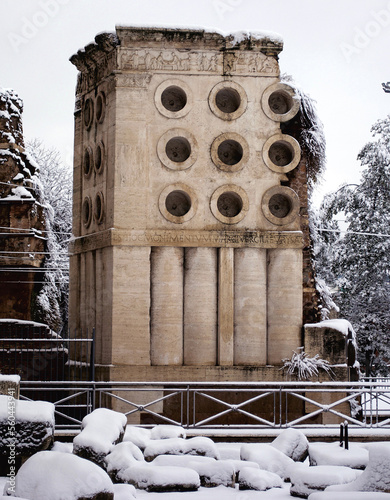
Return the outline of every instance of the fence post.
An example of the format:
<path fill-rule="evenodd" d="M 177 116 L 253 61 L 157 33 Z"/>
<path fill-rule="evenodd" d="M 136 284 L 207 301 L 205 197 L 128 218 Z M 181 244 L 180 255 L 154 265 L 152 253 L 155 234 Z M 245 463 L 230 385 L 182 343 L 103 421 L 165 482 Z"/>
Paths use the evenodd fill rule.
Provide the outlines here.
<path fill-rule="evenodd" d="M 95 377 L 95 341 L 96 337 L 95 326 L 92 330 L 92 341 L 91 345 L 90 362 L 90 381 L 92 381 L 92 411 L 95 409 L 96 405 L 95 398 L 96 394 Z"/>

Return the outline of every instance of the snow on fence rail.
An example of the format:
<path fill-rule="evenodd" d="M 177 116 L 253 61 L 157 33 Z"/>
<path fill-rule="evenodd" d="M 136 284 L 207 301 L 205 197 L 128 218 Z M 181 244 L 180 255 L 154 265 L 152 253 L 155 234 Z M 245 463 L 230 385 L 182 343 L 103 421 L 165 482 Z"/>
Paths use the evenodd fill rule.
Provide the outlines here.
<path fill-rule="evenodd" d="M 338 428 L 340 422 L 347 421 L 352 428 L 390 428 L 390 418 L 379 411 L 378 401 L 390 400 L 390 386 L 382 382 L 320 383 L 294 382 L 274 383 L 270 382 L 252 383 L 140 382 L 39 382 L 21 380 L 21 399 L 35 399 L 34 394 L 38 390 L 41 399 L 45 399 L 45 394 L 56 394 L 57 400 L 50 399 L 56 406 L 56 429 L 79 429 L 83 416 L 97 407 L 108 407 L 124 413 L 130 423 L 139 423 L 143 425 L 163 423 L 183 426 L 189 429 L 202 428 L 214 429 L 235 428 L 258 429 L 268 428 L 273 429 L 293 427 L 316 427 L 325 423 L 328 427 Z"/>

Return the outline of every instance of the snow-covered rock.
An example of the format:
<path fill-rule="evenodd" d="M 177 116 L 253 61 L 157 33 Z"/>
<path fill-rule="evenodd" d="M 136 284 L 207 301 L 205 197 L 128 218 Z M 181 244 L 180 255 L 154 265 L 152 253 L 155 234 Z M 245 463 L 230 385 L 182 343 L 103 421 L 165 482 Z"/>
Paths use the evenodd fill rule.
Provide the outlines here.
<path fill-rule="evenodd" d="M 113 488 L 114 490 L 114 500 L 129 500 L 136 499 L 136 490 L 134 486 L 129 484 L 114 484 Z"/>
<path fill-rule="evenodd" d="M 229 487 L 234 487 L 235 481 L 236 469 L 232 461 L 216 460 L 213 458 L 203 456 L 191 455 L 159 455 L 150 464 L 154 466 L 169 466 L 189 468 L 196 471 L 200 475 L 201 486 L 208 487 L 213 487 L 221 485 Z"/>
<path fill-rule="evenodd" d="M 274 473 L 264 470 L 257 469 L 250 467 L 242 468 L 239 474 L 239 490 L 251 490 L 264 491 L 273 488 L 280 488 L 283 486 L 283 482 L 280 476 Z"/>
<path fill-rule="evenodd" d="M 128 476 L 127 472 L 129 468 L 140 462 L 144 462 L 145 463 L 142 451 L 132 442 L 128 441 L 129 442 L 122 442 L 116 445 L 110 453 L 106 456 L 104 461 L 106 470 L 114 482 L 128 482 Z"/>
<path fill-rule="evenodd" d="M 329 491 L 346 491 L 381 492 L 390 493 L 390 443 L 379 443 L 377 444 L 371 444 L 369 448 L 369 461 L 367 467 L 359 476 L 356 480 L 345 485 L 337 485 L 329 487 Z"/>
<path fill-rule="evenodd" d="M 172 467 L 156 466 L 149 464 L 143 465 L 139 464 L 130 468 L 128 472 L 129 483 L 134 485 L 138 489 L 145 489 L 151 492 L 162 492 L 185 491 L 196 491 L 200 486 L 200 480 L 199 476 L 194 470 L 181 467 Z"/>
<path fill-rule="evenodd" d="M 389 498 L 387 493 L 379 492 L 345 492 L 327 491 L 322 492 L 313 493 L 309 496 L 309 500 L 388 500 Z"/>
<path fill-rule="evenodd" d="M 122 440 L 125 430 L 127 422 L 127 418 L 124 414 L 104 408 L 100 408 L 95 410 L 90 414 L 85 417 L 82 421 L 82 431 L 73 439 L 73 453 L 83 458 L 86 458 L 100 465 L 104 465 L 104 459 L 112 450 L 114 446 Z"/>
<path fill-rule="evenodd" d="M 352 483 L 361 472 L 347 467 L 335 466 L 321 466 L 303 467 L 294 467 L 290 469 L 290 478 L 291 482 L 290 495 L 306 498 L 312 493 L 316 491 L 322 491 L 330 485 Z"/>
<path fill-rule="evenodd" d="M 55 441 L 51 449 L 51 451 L 53 451 L 65 453 L 73 453 L 73 444 L 71 443 L 65 442 Z"/>
<path fill-rule="evenodd" d="M 151 430 L 146 428 L 136 426 L 132 426 L 128 425 L 124 434 L 123 441 L 131 441 L 143 451 L 149 443 L 151 439 Z"/>
<path fill-rule="evenodd" d="M 19 496 L 31 500 L 76 500 L 85 499 L 114 500 L 113 484 L 106 472 L 95 464 L 72 454 L 49 451 L 43 451 L 35 454 L 24 463 L 16 475 L 15 490 L 10 496 Z"/>
<path fill-rule="evenodd" d="M 356 469 L 363 469 L 367 466 L 369 458 L 369 451 L 358 444 L 354 443 L 349 443 L 349 449 L 347 450 L 339 446 L 339 443 L 335 442 L 336 443 L 314 443 L 309 445 L 309 455 L 310 465 L 331 465 L 344 466 Z"/>
<path fill-rule="evenodd" d="M 171 425 L 159 425 L 151 429 L 151 439 L 156 440 L 160 439 L 181 438 L 186 438 L 186 433 L 183 427 L 179 426 Z"/>
<path fill-rule="evenodd" d="M 286 476 L 286 470 L 294 461 L 276 448 L 268 444 L 258 443 L 254 444 L 245 444 L 241 446 L 241 450 L 240 452 L 242 460 L 246 460 L 257 463 L 260 469 L 275 473 L 284 479 Z"/>
<path fill-rule="evenodd" d="M 9 445 L 15 443 L 15 456 L 30 456 L 39 451 L 47 449 L 53 441 L 55 422 L 54 413 L 55 409 L 54 404 L 42 401 L 27 401 L 14 399 L 12 396 L 0 395 L 0 454 L 5 455 L 9 452 Z M 11 424 L 13 428 L 13 435 L 10 434 L 9 427 Z"/>
<path fill-rule="evenodd" d="M 227 459 L 222 461 L 229 463 L 233 466 L 235 473 L 235 478 L 237 483 L 238 481 L 240 471 L 244 468 L 254 468 L 259 470 L 259 466 L 257 463 L 248 461 L 241 460 Z"/>
<path fill-rule="evenodd" d="M 152 440 L 147 446 L 144 451 L 144 456 L 147 461 L 151 461 L 159 455 L 180 455 L 184 454 L 205 456 L 217 459 L 219 458 L 219 454 L 217 448 L 212 440 L 206 437 L 199 437 L 201 436 L 189 439 L 175 438 L 159 440 Z"/>
<path fill-rule="evenodd" d="M 308 455 L 309 443 L 305 435 L 301 431 L 297 429 L 290 428 L 285 430 L 278 436 L 274 440 L 271 445 L 283 453 L 290 458 L 295 461 L 304 461 Z"/>

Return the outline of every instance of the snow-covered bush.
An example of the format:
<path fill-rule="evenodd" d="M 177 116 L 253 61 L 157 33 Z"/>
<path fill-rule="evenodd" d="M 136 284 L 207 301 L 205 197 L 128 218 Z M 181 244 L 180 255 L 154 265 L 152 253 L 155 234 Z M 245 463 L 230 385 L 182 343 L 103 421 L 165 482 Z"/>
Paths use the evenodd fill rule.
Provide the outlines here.
<path fill-rule="evenodd" d="M 293 375 L 297 376 L 299 380 L 308 379 L 314 376 L 318 376 L 321 370 L 332 376 L 333 374 L 331 367 L 328 361 L 321 359 L 318 354 L 310 358 L 305 352 L 303 347 L 300 347 L 298 352 L 294 350 L 291 359 L 286 358 L 281 361 L 283 361 L 283 365 L 282 369 L 287 372 L 288 375 Z"/>

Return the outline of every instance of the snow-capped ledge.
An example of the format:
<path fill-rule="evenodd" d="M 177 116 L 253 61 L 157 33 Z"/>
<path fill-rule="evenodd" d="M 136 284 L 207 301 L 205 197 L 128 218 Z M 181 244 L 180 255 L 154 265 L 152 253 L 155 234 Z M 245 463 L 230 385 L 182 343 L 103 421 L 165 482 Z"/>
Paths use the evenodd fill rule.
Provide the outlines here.
<path fill-rule="evenodd" d="M 328 328 L 336 330 L 343 334 L 347 338 L 349 334 L 354 333 L 353 327 L 349 321 L 345 319 L 332 319 L 330 320 L 324 320 L 318 323 L 305 324 L 305 328 Z"/>

